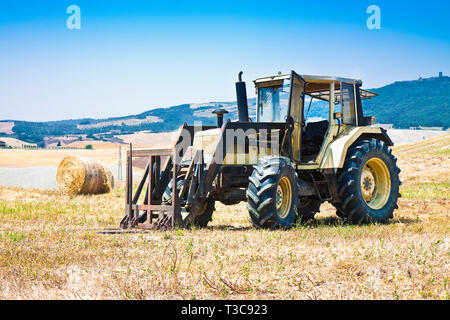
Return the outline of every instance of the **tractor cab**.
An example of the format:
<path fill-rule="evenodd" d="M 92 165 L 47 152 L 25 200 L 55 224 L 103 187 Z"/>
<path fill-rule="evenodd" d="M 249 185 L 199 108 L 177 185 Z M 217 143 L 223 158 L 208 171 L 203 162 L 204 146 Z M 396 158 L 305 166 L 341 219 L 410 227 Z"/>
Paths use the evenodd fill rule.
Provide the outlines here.
<path fill-rule="evenodd" d="M 292 150 L 292 159 L 299 164 L 316 163 L 322 147 L 328 136 L 335 136 L 347 132 L 353 128 L 373 124 L 373 117 L 363 117 L 361 100 L 376 96 L 376 94 L 360 88 L 362 84 L 361 80 L 323 76 L 299 75 L 292 70 L 291 74 L 260 78 L 254 81 L 256 88 L 257 99 L 256 122 L 286 122 L 289 128 Z M 314 116 L 310 117 L 311 111 Z"/>

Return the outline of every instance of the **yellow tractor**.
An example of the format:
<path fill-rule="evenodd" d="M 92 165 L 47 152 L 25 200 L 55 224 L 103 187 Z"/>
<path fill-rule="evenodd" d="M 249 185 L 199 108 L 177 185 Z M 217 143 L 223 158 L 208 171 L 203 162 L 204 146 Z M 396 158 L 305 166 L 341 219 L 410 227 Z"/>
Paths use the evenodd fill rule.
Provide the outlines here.
<path fill-rule="evenodd" d="M 185 124 L 179 128 L 178 137 L 173 145 L 166 149 L 133 150 L 131 144 L 127 156 L 127 183 L 126 212 L 121 224 L 122 229 L 137 227 L 142 229 L 184 227 L 193 224 L 204 228 L 212 218 L 216 200 L 230 206 L 246 200 L 249 214 L 249 221 L 257 228 L 290 228 L 299 222 L 314 218 L 322 203 L 327 201 L 336 207 L 338 216 L 351 223 L 374 222 L 384 222 L 393 217 L 399 195 L 399 169 L 389 147 L 394 145 L 384 129 L 374 126 L 374 117 L 364 116 L 361 101 L 377 95 L 361 88 L 361 80 L 324 76 L 300 75 L 293 71 L 289 74 L 259 78 L 254 81 L 257 96 L 256 107 L 256 118 L 249 119 L 246 86 L 240 71 L 236 85 L 238 121 L 222 121 L 226 110 L 220 109 L 214 110 L 218 120 L 217 127 Z M 312 104 L 313 99 L 328 102 L 328 118 L 317 121 L 305 119 L 307 113 L 318 104 Z M 133 162 L 146 163 L 145 172 L 133 195 Z M 140 194 L 146 185 L 143 203 L 139 204 Z"/>

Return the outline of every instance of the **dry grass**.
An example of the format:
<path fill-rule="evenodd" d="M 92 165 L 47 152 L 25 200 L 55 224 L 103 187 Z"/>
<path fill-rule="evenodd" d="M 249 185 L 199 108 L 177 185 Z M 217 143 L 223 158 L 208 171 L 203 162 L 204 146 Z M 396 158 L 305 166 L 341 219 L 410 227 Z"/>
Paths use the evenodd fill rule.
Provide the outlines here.
<path fill-rule="evenodd" d="M 394 218 L 389 224 L 354 226 L 341 223 L 330 205 L 325 204 L 315 221 L 288 231 L 253 230 L 247 220 L 245 205 L 227 206 L 217 203 L 213 221 L 208 229 L 124 234 L 104 234 L 97 231 L 117 226 L 123 214 L 124 193 L 121 189 L 106 195 L 67 197 L 54 192 L 5 188 L 0 188 L 0 298 L 101 299 L 223 299 L 449 299 L 449 212 L 450 206 L 448 182 L 450 174 L 449 156 L 450 136 L 446 135 L 423 143 L 395 148 L 402 171 L 402 197 Z"/>

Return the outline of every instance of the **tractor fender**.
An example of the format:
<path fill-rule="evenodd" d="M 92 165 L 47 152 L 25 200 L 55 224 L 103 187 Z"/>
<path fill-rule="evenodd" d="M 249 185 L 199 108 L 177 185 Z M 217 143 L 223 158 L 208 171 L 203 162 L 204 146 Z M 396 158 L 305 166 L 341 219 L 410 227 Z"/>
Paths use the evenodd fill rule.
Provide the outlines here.
<path fill-rule="evenodd" d="M 388 146 L 392 146 L 393 144 L 392 140 L 389 137 L 385 129 L 378 127 L 356 127 L 345 133 L 336 138 L 326 147 L 325 154 L 320 164 L 320 169 L 342 168 L 347 154 L 348 149 L 358 140 L 366 138 L 375 138 L 384 141 Z"/>

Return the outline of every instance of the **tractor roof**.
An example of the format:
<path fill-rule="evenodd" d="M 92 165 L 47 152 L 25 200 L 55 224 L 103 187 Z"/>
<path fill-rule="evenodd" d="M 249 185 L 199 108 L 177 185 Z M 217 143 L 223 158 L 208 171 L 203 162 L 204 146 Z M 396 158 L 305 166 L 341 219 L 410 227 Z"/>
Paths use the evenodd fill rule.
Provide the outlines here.
<path fill-rule="evenodd" d="M 335 93 L 336 99 L 340 100 L 340 83 L 343 82 L 353 84 L 360 86 L 362 85 L 362 81 L 358 79 L 354 79 L 338 77 L 327 76 L 309 75 L 300 75 L 306 82 L 305 93 L 315 98 L 326 101 L 329 101 L 329 91 L 330 85 L 333 81 L 335 84 Z M 290 74 L 284 74 L 286 75 L 281 75 L 259 78 L 253 81 L 257 87 L 267 87 L 277 85 L 281 85 L 285 79 L 290 79 Z M 360 88 L 361 99 L 369 99 L 373 97 L 377 96 L 377 94 Z"/>

